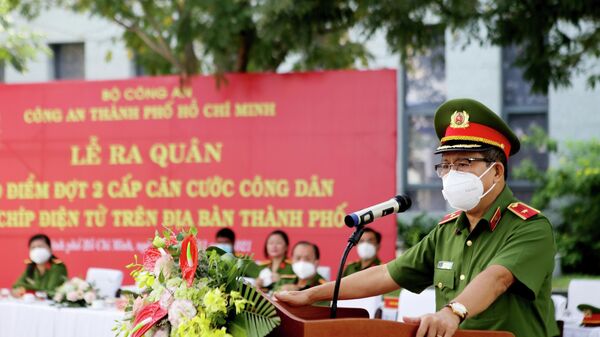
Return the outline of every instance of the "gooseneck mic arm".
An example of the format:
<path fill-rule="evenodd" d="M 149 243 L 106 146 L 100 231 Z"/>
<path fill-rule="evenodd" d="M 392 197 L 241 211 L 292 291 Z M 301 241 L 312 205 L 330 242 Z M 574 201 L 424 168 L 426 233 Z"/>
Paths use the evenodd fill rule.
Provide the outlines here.
<path fill-rule="evenodd" d="M 347 257 L 352 247 L 356 245 L 360 239 L 363 233 L 364 229 L 364 225 L 355 226 L 355 230 L 348 240 L 348 243 L 345 249 L 341 259 L 335 284 L 330 313 L 330 318 L 336 318 L 337 312 L 337 303 L 339 295 L 339 288 L 340 288 L 343 271 Z"/>

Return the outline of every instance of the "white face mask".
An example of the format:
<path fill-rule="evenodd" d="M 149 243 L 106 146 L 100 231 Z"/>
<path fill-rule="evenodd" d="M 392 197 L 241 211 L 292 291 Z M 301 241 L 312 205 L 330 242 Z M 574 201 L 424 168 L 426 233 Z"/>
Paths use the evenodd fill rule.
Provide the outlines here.
<path fill-rule="evenodd" d="M 357 245 L 357 252 L 359 256 L 362 260 L 368 260 L 372 258 L 376 255 L 376 248 L 373 244 L 366 242 L 362 242 Z"/>
<path fill-rule="evenodd" d="M 316 268 L 314 264 L 309 262 L 303 261 L 299 261 L 292 264 L 292 268 L 295 274 L 301 279 L 307 279 L 312 276 L 316 274 Z"/>
<path fill-rule="evenodd" d="M 491 191 L 496 184 L 495 182 L 484 194 L 483 191 L 483 184 L 480 178 L 486 174 L 495 164 L 489 167 L 486 171 L 482 173 L 479 177 L 472 173 L 453 170 L 451 170 L 442 178 L 443 182 L 443 188 L 442 193 L 444 197 L 452 207 L 459 210 L 466 211 L 473 209 L 485 195 Z"/>
<path fill-rule="evenodd" d="M 46 248 L 41 247 L 37 247 L 30 250 L 29 254 L 30 258 L 34 263 L 39 264 L 45 263 L 48 262 L 51 256 L 51 251 Z"/>
<path fill-rule="evenodd" d="M 231 244 L 223 243 L 218 243 L 214 244 L 214 246 L 219 248 L 226 252 L 227 253 L 233 253 L 233 248 Z"/>

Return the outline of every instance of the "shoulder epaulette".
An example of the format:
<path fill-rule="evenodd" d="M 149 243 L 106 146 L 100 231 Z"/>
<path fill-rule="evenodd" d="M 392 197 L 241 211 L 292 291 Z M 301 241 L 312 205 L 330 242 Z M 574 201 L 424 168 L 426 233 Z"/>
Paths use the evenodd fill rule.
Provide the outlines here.
<path fill-rule="evenodd" d="M 29 264 L 33 263 L 32 260 L 28 259 L 25 259 L 24 262 L 24 264 Z"/>
<path fill-rule="evenodd" d="M 291 264 L 290 265 L 292 264 L 292 260 L 290 259 L 286 259 L 283 261 L 287 264 Z"/>
<path fill-rule="evenodd" d="M 57 264 L 61 264 L 64 262 L 61 260 L 56 258 L 52 260 L 52 263 Z"/>
<path fill-rule="evenodd" d="M 272 262 L 269 260 L 265 260 L 257 262 L 257 265 L 260 266 L 265 266 L 270 264 Z"/>
<path fill-rule="evenodd" d="M 515 202 L 510 204 L 507 208 L 512 212 L 519 217 L 524 220 L 526 220 L 540 213 L 540 211 L 525 204 L 521 202 Z"/>
<path fill-rule="evenodd" d="M 459 210 L 445 215 L 442 219 L 438 224 L 439 225 L 447 223 L 457 218 L 462 212 L 463 211 Z"/>
<path fill-rule="evenodd" d="M 295 274 L 280 274 L 280 278 L 283 279 L 293 279 L 297 277 Z"/>

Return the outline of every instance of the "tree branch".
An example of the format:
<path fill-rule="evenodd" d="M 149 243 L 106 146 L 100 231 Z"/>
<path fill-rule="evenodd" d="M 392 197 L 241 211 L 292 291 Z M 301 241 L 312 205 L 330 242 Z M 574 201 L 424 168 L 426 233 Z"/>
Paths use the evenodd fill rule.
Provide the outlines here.
<path fill-rule="evenodd" d="M 168 48 L 164 49 L 163 46 L 158 45 L 156 42 L 137 25 L 133 23 L 130 25 L 113 16 L 112 20 L 124 28 L 134 33 L 151 49 L 161 56 L 166 60 L 175 66 L 179 71 L 183 71 L 177 59 L 176 59 Z"/>

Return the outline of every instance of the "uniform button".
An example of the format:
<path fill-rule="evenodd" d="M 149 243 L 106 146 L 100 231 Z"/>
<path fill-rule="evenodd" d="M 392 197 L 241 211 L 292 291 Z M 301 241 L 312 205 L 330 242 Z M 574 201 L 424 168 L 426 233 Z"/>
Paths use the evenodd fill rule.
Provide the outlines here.
<path fill-rule="evenodd" d="M 467 246 L 471 247 L 473 243 L 472 242 L 471 240 L 468 240 L 466 243 Z"/>
<path fill-rule="evenodd" d="M 437 285 L 437 287 L 441 289 L 443 287 L 443 283 L 439 282 Z"/>
<path fill-rule="evenodd" d="M 459 278 L 461 279 L 459 280 L 464 280 L 465 279 L 465 275 L 463 274 L 461 274 Z"/>

